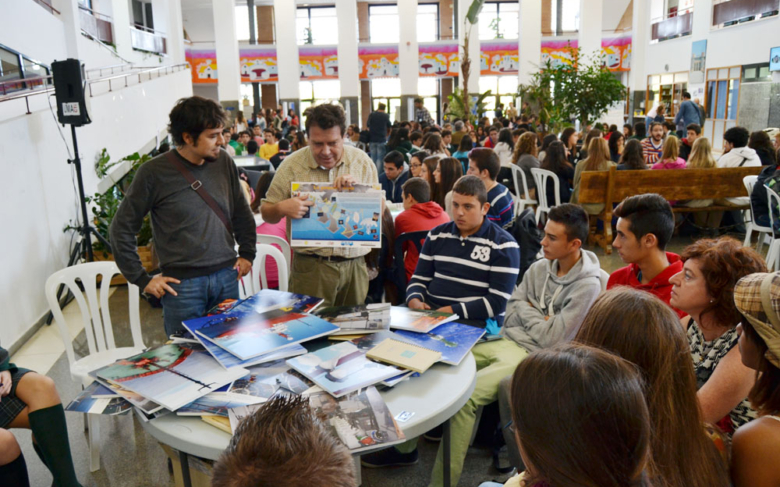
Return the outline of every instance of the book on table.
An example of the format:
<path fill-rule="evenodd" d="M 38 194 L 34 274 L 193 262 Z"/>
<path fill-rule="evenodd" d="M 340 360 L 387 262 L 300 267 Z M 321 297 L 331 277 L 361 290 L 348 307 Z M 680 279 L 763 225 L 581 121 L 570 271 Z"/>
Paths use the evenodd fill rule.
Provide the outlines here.
<path fill-rule="evenodd" d="M 361 350 L 354 344 L 350 342 L 342 342 L 310 353 L 287 360 L 287 364 L 329 393 L 336 397 L 342 396 L 351 392 L 383 381 L 389 378 L 397 376 L 403 372 L 395 367 L 374 362 L 366 358 L 365 351 Z"/>
<path fill-rule="evenodd" d="M 390 316 L 390 328 L 410 331 L 420 333 L 427 333 L 438 326 L 445 323 L 458 319 L 458 314 L 445 313 L 433 310 L 421 310 L 392 306 Z"/>
<path fill-rule="evenodd" d="M 246 375 L 248 370 L 236 367 L 226 370 L 221 366 L 199 345 L 189 344 L 169 344 L 151 348 L 140 354 L 123 359 L 94 371 L 97 377 L 109 383 L 118 385 L 155 402 L 171 411 L 175 411 L 181 407 Z"/>
<path fill-rule="evenodd" d="M 249 368 L 249 374 L 244 377 L 233 382 L 229 389 L 229 393 L 253 396 L 267 400 L 279 394 L 294 395 L 300 395 L 314 384 L 309 380 L 293 370 L 284 360 L 277 360 L 262 365 Z"/>
<path fill-rule="evenodd" d="M 176 414 L 180 416 L 221 416 L 228 419 L 228 410 L 234 408 L 262 403 L 268 399 L 242 394 L 235 394 L 228 392 L 213 392 L 201 397 L 177 410 Z"/>
<path fill-rule="evenodd" d="M 95 371 L 91 371 L 88 375 L 92 378 L 106 389 L 123 398 L 147 416 L 152 415 L 165 410 L 164 407 L 145 397 L 132 391 L 126 389 L 116 384 L 107 381 L 97 376 Z"/>
<path fill-rule="evenodd" d="M 238 305 L 226 313 L 189 320 L 182 323 L 192 334 L 200 339 L 207 340 L 244 361 L 273 352 L 282 348 L 331 334 L 339 330 L 337 326 L 310 314 L 304 314 L 285 306 L 259 310 Z"/>
<path fill-rule="evenodd" d="M 389 329 L 390 313 L 390 303 L 374 303 L 357 306 L 347 306 L 320 308 L 314 312 L 314 314 L 327 321 L 339 326 L 340 330 L 333 335 L 346 335 L 367 334 Z"/>
<path fill-rule="evenodd" d="M 78 412 L 92 414 L 118 415 L 127 413 L 132 407 L 130 403 L 120 396 L 114 394 L 109 390 L 97 382 L 93 382 L 73 399 L 65 408 L 66 411 Z"/>
<path fill-rule="evenodd" d="M 302 313 L 310 313 L 319 307 L 324 300 L 320 298 L 289 292 L 270 289 L 263 289 L 257 293 L 241 300 L 229 299 L 221 302 L 206 313 L 206 317 L 226 313 L 232 310 L 253 309 L 260 311 L 277 307 L 284 306 L 288 307 L 295 311 Z"/>
<path fill-rule="evenodd" d="M 442 356 L 440 361 L 450 365 L 458 365 L 485 333 L 484 329 L 471 326 L 452 321 L 441 325 L 426 333 L 419 333 L 402 330 L 396 331 L 397 338 L 420 346 L 427 349 L 440 352 Z"/>
<path fill-rule="evenodd" d="M 366 356 L 371 359 L 383 362 L 405 369 L 414 371 L 419 373 L 423 373 L 435 363 L 441 359 L 441 352 L 430 350 L 417 345 L 411 344 L 406 342 L 388 338 L 383 341 L 367 352 Z"/>

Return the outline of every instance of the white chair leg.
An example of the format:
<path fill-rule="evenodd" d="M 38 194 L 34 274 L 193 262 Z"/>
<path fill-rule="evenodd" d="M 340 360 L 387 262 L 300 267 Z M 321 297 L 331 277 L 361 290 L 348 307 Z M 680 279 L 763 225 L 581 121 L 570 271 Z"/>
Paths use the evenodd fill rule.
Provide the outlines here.
<path fill-rule="evenodd" d="M 746 235 L 745 239 L 743 243 L 743 246 L 747 247 L 751 245 L 751 239 L 753 228 L 753 227 L 752 223 L 748 223 L 746 230 Z M 759 243 L 761 239 L 759 236 Z"/>
<path fill-rule="evenodd" d="M 540 221 L 541 215 L 541 206 L 537 206 L 536 210 L 535 215 L 536 224 L 538 225 Z"/>
<path fill-rule="evenodd" d="M 99 425 L 100 415 L 92 414 L 87 414 L 89 425 L 89 431 L 88 435 L 90 452 L 90 471 L 93 472 L 100 470 L 100 430 Z"/>

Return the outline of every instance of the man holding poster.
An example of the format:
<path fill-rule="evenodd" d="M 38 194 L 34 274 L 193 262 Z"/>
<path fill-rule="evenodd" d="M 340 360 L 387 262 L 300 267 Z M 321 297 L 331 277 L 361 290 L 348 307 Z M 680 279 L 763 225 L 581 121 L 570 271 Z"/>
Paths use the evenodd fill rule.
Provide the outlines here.
<path fill-rule="evenodd" d="M 377 168 L 366 153 L 354 147 L 344 146 L 343 140 L 346 129 L 346 117 L 343 109 L 337 105 L 323 104 L 311 108 L 305 124 L 309 142 L 308 146 L 288 156 L 278 168 L 272 184 L 261 206 L 262 217 L 266 222 L 275 223 L 287 216 L 287 233 L 291 236 L 291 220 L 296 220 L 308 215 L 315 202 L 306 195 L 292 196 L 292 182 L 330 183 L 338 190 L 348 190 L 358 183 L 373 185 L 378 184 Z M 368 275 L 364 257 L 371 250 L 367 247 L 357 246 L 340 246 L 336 247 L 296 247 L 292 263 L 290 286 L 292 292 L 323 298 L 326 306 L 352 306 L 364 303 L 368 288 Z"/>

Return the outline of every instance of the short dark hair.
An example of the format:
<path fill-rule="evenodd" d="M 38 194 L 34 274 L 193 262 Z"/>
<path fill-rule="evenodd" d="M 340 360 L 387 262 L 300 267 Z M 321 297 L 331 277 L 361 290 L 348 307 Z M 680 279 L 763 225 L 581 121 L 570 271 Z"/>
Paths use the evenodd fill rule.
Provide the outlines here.
<path fill-rule="evenodd" d="M 253 155 L 257 153 L 259 147 L 258 143 L 254 140 L 250 140 L 247 144 L 246 148 L 249 155 Z"/>
<path fill-rule="evenodd" d="M 683 91 L 682 96 L 682 98 L 686 99 L 690 99 L 691 98 L 691 94 L 689 92 L 685 91 Z"/>
<path fill-rule="evenodd" d="M 550 220 L 565 226 L 567 239 L 571 241 L 578 238 L 583 244 L 587 242 L 589 231 L 589 217 L 587 213 L 581 206 L 574 204 L 567 203 L 558 206 L 552 207 L 548 214 Z"/>
<path fill-rule="evenodd" d="M 634 132 L 637 137 L 644 138 L 646 135 L 647 128 L 645 123 L 643 122 L 639 122 L 634 125 Z"/>
<path fill-rule="evenodd" d="M 427 181 L 419 177 L 412 177 L 405 182 L 402 186 L 402 189 L 404 196 L 409 195 L 418 203 L 426 203 L 430 201 L 431 197 L 431 189 Z"/>
<path fill-rule="evenodd" d="M 668 201 L 658 194 L 651 193 L 627 197 L 616 207 L 613 214 L 618 217 L 629 221 L 629 231 L 634 234 L 636 238 L 640 239 L 650 233 L 657 237 L 659 250 L 665 249 L 673 234 L 675 221 L 671 206 Z"/>
<path fill-rule="evenodd" d="M 196 145 L 201 133 L 206 130 L 224 127 L 226 123 L 227 117 L 223 107 L 213 100 L 198 96 L 179 99 L 169 115 L 169 121 L 168 130 L 171 135 L 176 146 L 182 147 L 186 144 L 183 138 L 183 134 L 188 133 Z"/>
<path fill-rule="evenodd" d="M 338 126 L 342 137 L 346 131 L 346 116 L 343 108 L 339 105 L 324 103 L 310 108 L 305 124 L 306 132 L 309 136 L 312 125 L 324 130 L 328 130 L 334 127 Z"/>
<path fill-rule="evenodd" d="M 496 132 L 500 131 L 500 128 L 494 125 L 493 125 L 489 127 L 487 131 L 488 131 L 488 134 L 495 131 Z"/>
<path fill-rule="evenodd" d="M 441 132 L 441 136 L 444 137 L 449 136 L 447 135 L 452 135 L 452 131 L 450 130 L 444 130 Z"/>
<path fill-rule="evenodd" d="M 275 135 L 276 132 L 274 128 L 272 127 L 268 127 L 263 130 L 264 133 L 270 133 L 274 135 Z"/>
<path fill-rule="evenodd" d="M 700 135 L 702 130 L 700 125 L 699 124 L 691 123 L 686 126 L 686 130 L 690 130 L 695 132 L 698 135 Z"/>
<path fill-rule="evenodd" d="M 420 140 L 424 137 L 423 136 L 422 132 L 418 131 L 412 131 L 408 139 L 412 142 L 419 140 Z"/>
<path fill-rule="evenodd" d="M 246 487 L 262 485 L 276 485 L 322 487 L 355 487 L 354 466 L 350 453 L 314 416 L 310 408 L 308 399 L 300 396 L 291 397 L 277 396 L 267 402 L 253 414 L 240 422 L 228 446 L 214 466 L 212 487 Z"/>
<path fill-rule="evenodd" d="M 747 129 L 743 127 L 737 126 L 738 127 L 733 127 L 726 130 L 723 136 L 724 140 L 730 143 L 736 148 L 743 147 L 747 146 L 749 139 L 750 135 Z"/>
<path fill-rule="evenodd" d="M 421 104 L 423 103 L 423 99 L 421 97 L 417 97 L 414 99 L 414 103 L 421 103 Z"/>
<path fill-rule="evenodd" d="M 648 133 L 652 133 L 652 131 L 655 126 L 659 126 L 664 127 L 665 125 L 665 123 L 654 121 L 655 122 L 651 122 L 650 127 L 649 125 Z"/>
<path fill-rule="evenodd" d="M 487 201 L 487 192 L 485 184 L 476 176 L 467 175 L 460 178 L 455 184 L 452 189 L 453 193 L 456 193 L 467 196 L 474 196 L 479 200 L 480 205 L 484 205 Z"/>
<path fill-rule="evenodd" d="M 377 110 L 382 110 L 386 109 L 386 105 L 387 104 L 379 102 L 377 106 Z"/>
<path fill-rule="evenodd" d="M 469 153 L 468 158 L 474 161 L 479 171 L 487 170 L 490 178 L 495 181 L 501 168 L 500 161 L 498 156 L 493 149 L 482 147 L 473 148 Z"/>
<path fill-rule="evenodd" d="M 288 150 L 290 147 L 290 143 L 288 139 L 284 138 L 282 138 L 278 143 L 278 148 L 281 150 Z"/>
<path fill-rule="evenodd" d="M 400 151 L 394 150 L 384 156 L 383 162 L 393 164 L 397 168 L 402 168 L 405 161 L 405 157 Z"/>

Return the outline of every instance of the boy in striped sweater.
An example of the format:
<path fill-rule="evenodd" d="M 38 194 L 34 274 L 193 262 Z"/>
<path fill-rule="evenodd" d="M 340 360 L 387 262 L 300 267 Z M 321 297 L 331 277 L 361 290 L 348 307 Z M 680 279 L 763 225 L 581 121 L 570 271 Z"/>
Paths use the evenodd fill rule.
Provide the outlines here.
<path fill-rule="evenodd" d="M 501 167 L 499 158 L 493 149 L 483 148 L 475 148 L 468 153 L 468 168 L 466 174 L 476 176 L 483 182 L 487 190 L 487 201 L 490 205 L 486 218 L 506 230 L 514 221 L 514 201 L 508 188 L 496 181 Z"/>

